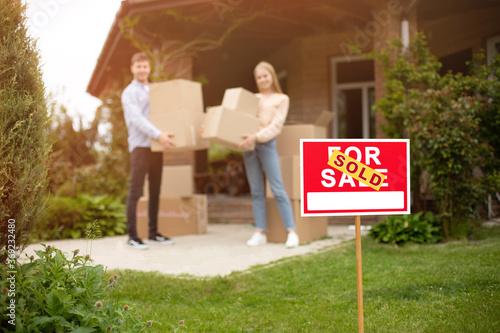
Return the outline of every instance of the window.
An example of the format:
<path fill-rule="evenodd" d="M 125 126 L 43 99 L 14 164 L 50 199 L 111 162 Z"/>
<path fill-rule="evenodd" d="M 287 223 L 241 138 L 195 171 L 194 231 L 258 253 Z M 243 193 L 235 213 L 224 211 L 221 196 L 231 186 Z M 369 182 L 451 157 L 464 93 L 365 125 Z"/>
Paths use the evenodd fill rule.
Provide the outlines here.
<path fill-rule="evenodd" d="M 376 134 L 375 125 L 375 113 L 372 109 L 375 100 L 374 77 L 374 64 L 373 60 L 367 60 L 364 56 L 350 58 L 353 60 L 349 62 L 344 58 L 335 58 L 331 60 L 332 94 L 332 108 L 335 113 L 332 132 L 334 138 L 374 138 Z"/>

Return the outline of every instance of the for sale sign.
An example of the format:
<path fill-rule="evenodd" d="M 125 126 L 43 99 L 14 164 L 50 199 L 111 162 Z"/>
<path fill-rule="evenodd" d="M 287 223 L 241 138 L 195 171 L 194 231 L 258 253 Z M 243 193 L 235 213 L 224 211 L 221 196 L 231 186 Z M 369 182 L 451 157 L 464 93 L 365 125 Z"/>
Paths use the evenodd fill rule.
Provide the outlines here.
<path fill-rule="evenodd" d="M 410 187 L 409 140 L 405 139 L 343 140 L 329 139 L 301 139 L 300 146 L 302 216 L 374 215 L 405 214 L 410 214 Z"/>

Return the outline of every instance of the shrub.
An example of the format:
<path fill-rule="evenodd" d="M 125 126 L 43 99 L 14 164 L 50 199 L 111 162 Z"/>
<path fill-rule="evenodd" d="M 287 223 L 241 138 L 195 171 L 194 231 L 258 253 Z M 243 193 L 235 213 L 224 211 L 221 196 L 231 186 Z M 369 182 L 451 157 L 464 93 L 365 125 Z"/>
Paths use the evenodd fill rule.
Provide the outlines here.
<path fill-rule="evenodd" d="M 35 227 L 31 234 L 32 240 L 48 240 L 68 238 L 68 231 L 72 229 L 74 224 L 82 219 L 83 214 L 82 207 L 78 206 L 74 198 L 68 197 L 55 196 L 48 199 L 46 205 L 46 209 L 44 213 L 44 216 Z"/>
<path fill-rule="evenodd" d="M 386 95 L 377 101 L 375 108 L 381 112 L 387 122 L 381 125 L 387 136 L 393 138 L 409 137 L 411 144 L 411 178 L 416 210 L 426 210 L 424 199 L 432 194 L 442 219 L 444 235 L 448 238 L 454 229 L 453 224 L 468 218 L 472 219 L 477 216 L 479 207 L 490 193 L 500 190 L 500 180 L 498 152 L 498 123 L 500 119 L 500 62 L 498 57 L 490 67 L 481 64 L 484 55 L 477 55 L 470 64 L 471 70 L 469 75 L 448 73 L 444 75 L 438 74 L 441 65 L 437 59 L 431 55 L 423 35 L 418 35 L 407 52 L 400 52 L 402 46 L 400 42 L 392 42 L 393 52 L 399 52 L 394 61 L 390 61 L 389 53 L 385 51 L 374 56 L 386 65 Z M 429 193 L 427 186 L 421 186 L 428 182 L 432 192 Z M 479 167 L 482 172 L 476 172 Z"/>
<path fill-rule="evenodd" d="M 93 195 L 109 195 L 120 199 L 125 202 L 128 187 L 129 169 L 129 157 L 127 141 L 127 131 L 123 131 L 125 125 L 120 103 L 120 110 L 111 109 L 115 98 L 108 98 L 105 102 L 105 106 L 99 107 L 96 112 L 96 116 L 89 128 L 83 128 L 82 118 L 73 118 L 67 114 L 66 108 L 62 105 L 52 107 L 52 124 L 50 133 L 53 138 L 52 162 L 49 169 L 49 189 L 51 194 L 74 196 L 78 193 L 87 193 Z M 72 125 L 78 121 L 80 125 L 76 131 Z M 99 131 L 98 128 L 106 128 L 106 131 Z M 115 114 L 121 111 L 121 118 Z"/>
<path fill-rule="evenodd" d="M 430 212 L 423 214 L 423 212 L 419 212 L 415 214 L 388 216 L 386 220 L 382 221 L 376 225 L 370 230 L 369 235 L 374 238 L 377 242 L 388 243 L 398 245 L 409 242 L 420 244 L 433 244 L 441 240 L 441 230 L 440 225 L 434 214 Z"/>
<path fill-rule="evenodd" d="M 118 199 L 125 203 L 128 187 L 129 172 L 124 162 L 127 157 L 116 153 L 103 152 L 98 154 L 97 163 L 76 169 L 74 177 L 74 184 L 78 192 L 84 192 L 94 196 L 107 195 Z"/>
<path fill-rule="evenodd" d="M 113 83 L 111 88 L 107 91 L 105 95 L 100 97 L 104 104 L 97 109 L 95 118 L 92 126 L 96 128 L 106 127 L 106 131 L 98 131 L 98 144 L 100 148 L 96 150 L 96 165 L 87 169 L 77 173 L 76 177 L 82 185 L 82 191 L 91 194 L 106 194 L 118 198 L 124 202 L 127 195 L 128 189 L 130 162 L 130 155 L 128 150 L 127 133 L 121 102 L 121 94 L 125 86 L 115 83 Z"/>
<path fill-rule="evenodd" d="M 47 200 L 46 213 L 44 217 L 33 232 L 31 236 L 37 240 L 76 238 L 88 237 L 89 229 L 94 229 L 93 236 L 97 233 L 100 237 L 121 235 L 126 233 L 126 226 L 125 205 L 119 200 L 106 196 L 93 196 L 86 194 L 79 194 L 76 198 L 60 196 L 54 196 Z"/>
<path fill-rule="evenodd" d="M 3 332 L 43 332 L 147 332 L 152 332 L 151 322 L 142 319 L 136 309 L 128 303 L 119 301 L 113 298 L 113 291 L 117 288 L 120 277 L 115 275 L 106 278 L 103 265 L 92 266 L 88 264 L 93 261 L 87 256 L 79 255 L 79 251 L 75 250 L 69 258 L 59 250 L 50 246 L 44 246 L 44 250 L 36 251 L 37 259 L 33 255 L 28 263 L 20 264 L 15 260 L 9 260 L 8 265 L 1 263 L 1 287 L 3 291 L 0 295 L 1 304 L 10 304 L 10 299 L 15 299 L 15 316 L 10 316 L 10 311 L 2 311 L 0 321 Z M 14 270 L 11 265 L 15 267 L 15 290 L 11 291 L 9 278 L 14 275 L 9 272 Z"/>
<path fill-rule="evenodd" d="M 98 221 L 99 229 L 103 236 L 111 236 L 122 235 L 126 233 L 126 222 L 125 205 L 120 201 L 108 196 L 92 196 L 84 194 L 80 194 L 77 199 L 84 208 L 84 212 L 82 221 L 76 223 L 70 233 L 72 238 L 80 238 L 84 236 L 89 224 Z"/>
<path fill-rule="evenodd" d="M 43 205 L 43 195 L 47 183 L 46 179 L 49 158 L 50 144 L 46 131 L 48 127 L 48 118 L 45 97 L 45 91 L 39 66 L 39 56 L 35 41 L 27 35 L 25 10 L 26 6 L 19 0 L 0 0 L 0 16 L 2 20 L 0 27 L 0 165 L 0 249 L 6 249 L 8 241 L 7 220 L 15 220 L 15 232 L 16 248 L 22 251 L 27 242 L 28 233 L 39 218 Z M 7 259 L 2 251 L 0 255 L 0 263 Z"/>

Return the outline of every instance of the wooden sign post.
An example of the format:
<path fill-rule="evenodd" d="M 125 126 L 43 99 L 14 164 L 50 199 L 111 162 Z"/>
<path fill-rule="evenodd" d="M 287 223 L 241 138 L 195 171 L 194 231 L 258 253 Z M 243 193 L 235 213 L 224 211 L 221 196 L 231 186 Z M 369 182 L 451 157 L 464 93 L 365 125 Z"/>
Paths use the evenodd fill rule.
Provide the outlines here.
<path fill-rule="evenodd" d="M 361 239 L 360 222 L 361 218 L 358 214 L 355 218 L 355 231 L 356 253 L 357 279 L 357 287 L 358 309 L 358 322 L 359 332 L 362 333 L 364 332 L 364 326 L 363 303 L 363 293 L 362 270 L 362 262 L 361 243 Z"/>

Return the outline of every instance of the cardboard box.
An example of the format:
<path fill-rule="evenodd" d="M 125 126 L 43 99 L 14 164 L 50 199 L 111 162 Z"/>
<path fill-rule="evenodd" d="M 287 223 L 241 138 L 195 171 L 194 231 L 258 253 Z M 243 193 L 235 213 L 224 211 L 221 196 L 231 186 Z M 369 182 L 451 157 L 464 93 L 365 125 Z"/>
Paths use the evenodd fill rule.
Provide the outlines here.
<path fill-rule="evenodd" d="M 225 90 L 222 102 L 222 106 L 234 111 L 246 113 L 256 118 L 259 104 L 259 98 L 255 96 L 255 94 L 243 88 L 231 88 Z"/>
<path fill-rule="evenodd" d="M 284 187 L 290 200 L 300 200 L 300 156 L 280 156 L 280 161 L 281 173 Z M 270 198 L 274 198 L 273 194 L 268 181 L 266 179 L 266 197 Z"/>
<path fill-rule="evenodd" d="M 169 151 L 180 151 L 209 149 L 209 142 L 201 138 L 201 127 L 205 120 L 206 114 L 180 110 L 180 111 L 162 114 L 154 114 L 149 117 L 150 122 L 163 132 L 170 132 L 174 133 L 173 141 L 176 143 L 176 147 L 168 150 Z M 155 139 L 151 141 L 151 151 L 164 151 L 163 146 Z"/>
<path fill-rule="evenodd" d="M 296 231 L 299 237 L 300 243 L 304 243 L 319 239 L 327 236 L 328 216 L 310 217 L 300 217 L 300 200 L 291 200 L 292 207 L 294 215 L 296 227 Z M 267 221 L 267 241 L 272 242 L 285 243 L 287 238 L 287 232 L 282 221 L 275 199 L 267 199 L 266 202 L 267 207 L 266 211 Z"/>
<path fill-rule="evenodd" d="M 161 197 L 191 197 L 194 193 L 194 182 L 193 165 L 181 165 L 179 166 L 163 166 L 162 177 L 161 189 L 160 194 Z"/>
<path fill-rule="evenodd" d="M 186 198 L 161 198 L 159 203 L 158 228 L 159 233 L 168 237 L 191 234 L 201 234 L 207 232 L 208 222 L 207 195 L 193 195 L 192 197 Z M 137 227 L 138 237 L 144 239 L 148 239 L 148 200 L 142 197 L 137 204 Z"/>
<path fill-rule="evenodd" d="M 210 107 L 206 115 L 204 130 L 202 138 L 225 146 L 231 149 L 242 151 L 242 149 L 237 146 L 243 141 L 242 135 L 246 133 L 249 134 L 256 133 L 259 129 L 259 121 L 257 118 L 246 113 L 234 111 L 222 106 Z M 253 150 L 253 147 L 248 150 Z"/>
<path fill-rule="evenodd" d="M 317 119 L 314 124 L 301 124 L 285 125 L 276 140 L 278 154 L 281 156 L 289 156 L 300 155 L 300 139 L 311 138 L 327 138 L 327 127 L 333 118 L 333 112 L 327 111 L 323 111 Z"/>
<path fill-rule="evenodd" d="M 197 113 L 204 113 L 202 90 L 201 83 L 183 79 L 176 79 L 167 81 L 154 83 L 150 83 L 150 103 L 151 115 L 169 113 L 184 110 Z"/>
<path fill-rule="evenodd" d="M 163 166 L 162 175 L 162 181 L 160 187 L 160 197 L 172 198 L 173 197 L 191 197 L 194 193 L 194 182 L 193 165 L 177 165 L 175 166 Z M 143 191 L 143 198 L 149 198 L 149 185 L 147 177 L 145 180 Z"/>

